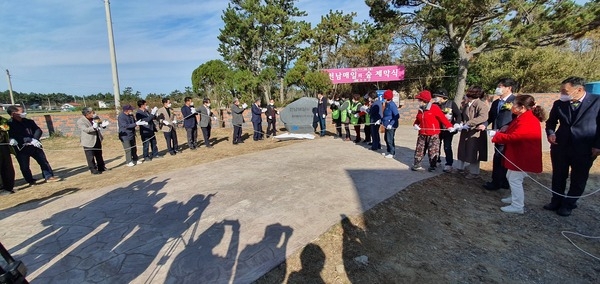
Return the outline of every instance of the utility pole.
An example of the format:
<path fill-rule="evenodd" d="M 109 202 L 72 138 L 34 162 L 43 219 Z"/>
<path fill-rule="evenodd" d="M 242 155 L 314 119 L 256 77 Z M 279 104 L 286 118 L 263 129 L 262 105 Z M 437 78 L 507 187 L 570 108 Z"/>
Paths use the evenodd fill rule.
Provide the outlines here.
<path fill-rule="evenodd" d="M 107 26 L 109 46 L 110 50 L 111 62 L 112 70 L 113 88 L 115 108 L 117 114 L 119 113 L 120 103 L 120 90 L 118 77 L 116 55 L 113 34 L 111 13 L 110 10 L 110 5 L 109 0 L 104 0 Z"/>
<path fill-rule="evenodd" d="M 12 86 L 11 80 L 10 78 L 10 74 L 8 69 L 6 69 L 7 78 L 9 89 L 10 97 L 12 106 L 13 105 L 15 104 L 14 101 Z"/>

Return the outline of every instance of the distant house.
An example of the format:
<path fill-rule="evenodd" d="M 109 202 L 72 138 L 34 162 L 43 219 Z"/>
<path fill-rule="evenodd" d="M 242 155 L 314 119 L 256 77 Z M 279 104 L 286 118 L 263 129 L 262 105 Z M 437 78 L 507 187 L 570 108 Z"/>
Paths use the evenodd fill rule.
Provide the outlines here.
<path fill-rule="evenodd" d="M 61 106 L 61 111 L 65 112 L 67 111 L 71 111 L 75 110 L 75 106 L 71 104 L 67 103 Z"/>
<path fill-rule="evenodd" d="M 106 102 L 102 101 L 98 101 L 98 107 L 101 109 L 109 108 L 109 106 Z"/>

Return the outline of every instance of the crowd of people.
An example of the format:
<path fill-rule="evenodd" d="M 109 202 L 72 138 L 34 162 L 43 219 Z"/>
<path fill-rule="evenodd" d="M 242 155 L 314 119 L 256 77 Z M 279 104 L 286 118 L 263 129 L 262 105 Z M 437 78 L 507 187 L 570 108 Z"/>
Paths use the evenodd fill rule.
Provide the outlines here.
<path fill-rule="evenodd" d="M 585 188 L 591 166 L 600 152 L 600 134 L 597 130 L 600 122 L 600 103 L 597 96 L 586 94 L 584 78 L 570 77 L 562 82 L 560 99 L 554 102 L 546 122 L 546 111 L 536 103 L 533 96 L 515 94 L 517 83 L 511 78 L 500 79 L 494 94 L 499 97 L 490 104 L 484 100 L 485 92 L 481 86 L 469 87 L 460 106 L 450 99 L 446 89 L 423 90 L 414 98 L 420 103 L 412 126 L 418 133 L 411 171 L 423 171 L 422 161 L 428 155 L 427 171 L 433 172 L 442 164 L 441 149 L 445 153 L 443 171 L 463 175 L 465 179 L 478 179 L 480 175 L 480 161 L 487 161 L 488 139 L 494 144 L 492 179 L 481 186 L 488 190 L 511 189 L 511 195 L 500 200 L 508 205 L 500 208 L 503 212 L 524 214 L 524 196 L 523 181 L 528 173 L 542 173 L 542 131 L 540 122 L 544 122 L 552 162 L 552 199 L 543 209 L 555 211 L 562 216 L 570 216 Z M 204 148 L 214 147 L 210 142 L 212 123 L 218 119 L 211 110 L 210 99 L 205 98 L 197 110 L 191 97 L 186 97 L 181 108 L 181 118 L 176 117 L 169 98 L 162 98 L 162 107 L 150 108 L 145 100 L 138 100 L 136 111 L 132 105 L 124 105 L 118 116 L 118 136 L 125 152 L 125 164 L 131 167 L 163 157 L 158 151 L 156 133 L 163 132 L 169 155 L 175 155 L 183 151 L 177 140 L 177 127 L 179 123 L 185 128 L 188 148 L 193 151 L 202 146 L 198 141 L 198 126 L 202 130 Z M 334 138 L 366 144 L 370 150 L 381 151 L 381 134 L 387 147 L 381 154 L 386 158 L 396 158 L 395 134 L 399 125 L 400 107 L 394 101 L 393 91 L 387 89 L 380 98 L 374 90 L 366 95 L 334 95 L 331 101 L 319 92 L 315 116 L 315 130 L 321 137 L 326 135 L 326 119 L 329 106 L 335 130 Z M 53 171 L 47 159 L 41 141 L 42 131 L 19 106 L 11 106 L 6 110 L 11 119 L 0 118 L 0 166 L 3 190 L 14 193 L 15 175 L 10 154 L 15 155 L 24 179 L 30 186 L 38 183 L 30 169 L 30 157 L 40 165 L 43 178 L 46 182 L 60 181 Z M 110 123 L 100 119 L 92 108 L 86 107 L 76 124 L 80 132 L 80 139 L 90 173 L 96 176 L 108 170 L 102 155 L 103 131 Z M 252 138 L 257 141 L 276 135 L 276 117 L 279 113 L 271 99 L 265 109 L 258 98 L 251 106 Z M 233 130 L 233 146 L 242 143 L 242 126 L 245 122 L 243 113 L 249 106 L 235 98 L 230 108 Z M 142 146 L 142 157 L 137 154 L 136 129 L 139 130 Z M 456 158 L 453 151 L 453 137 L 459 135 Z M 268 124 L 266 134 L 262 128 L 263 114 Z M 570 176 L 569 192 L 565 184 Z M 350 124 L 354 132 L 353 141 Z"/>

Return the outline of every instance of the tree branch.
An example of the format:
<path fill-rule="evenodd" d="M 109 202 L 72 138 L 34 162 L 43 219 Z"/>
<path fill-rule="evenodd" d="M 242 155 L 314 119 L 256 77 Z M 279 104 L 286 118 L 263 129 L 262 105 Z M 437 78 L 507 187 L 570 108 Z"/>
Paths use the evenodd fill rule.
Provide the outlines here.
<path fill-rule="evenodd" d="M 445 9 L 445 8 L 437 4 L 432 3 L 429 1 L 425 0 L 421 0 L 419 1 L 426 5 L 432 6 L 432 7 L 441 9 Z"/>

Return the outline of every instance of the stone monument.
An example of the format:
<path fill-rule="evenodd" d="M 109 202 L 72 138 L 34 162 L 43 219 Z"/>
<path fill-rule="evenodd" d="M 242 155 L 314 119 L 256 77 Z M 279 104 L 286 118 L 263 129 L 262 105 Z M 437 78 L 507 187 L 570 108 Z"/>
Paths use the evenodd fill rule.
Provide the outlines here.
<path fill-rule="evenodd" d="M 287 130 L 292 133 L 297 133 L 301 134 L 314 133 L 316 124 L 318 122 L 316 114 L 318 101 L 316 98 L 303 97 L 287 105 L 284 109 L 280 110 L 280 118 Z"/>

